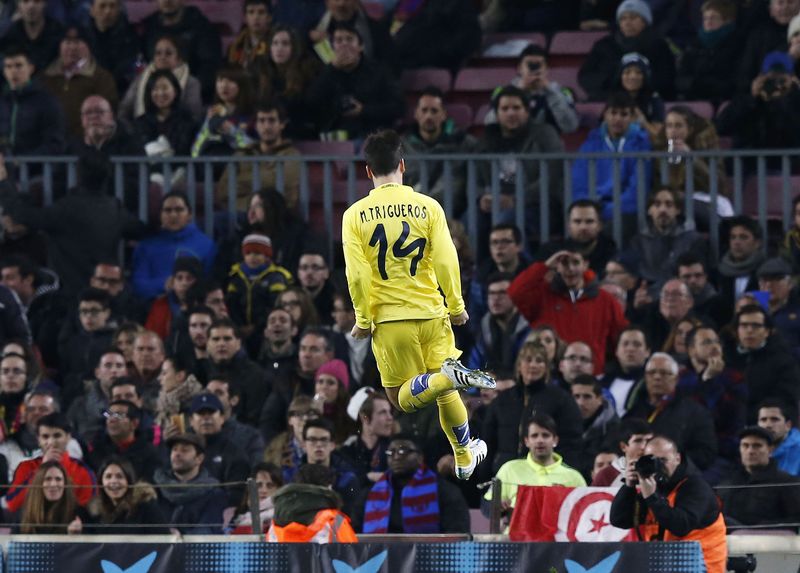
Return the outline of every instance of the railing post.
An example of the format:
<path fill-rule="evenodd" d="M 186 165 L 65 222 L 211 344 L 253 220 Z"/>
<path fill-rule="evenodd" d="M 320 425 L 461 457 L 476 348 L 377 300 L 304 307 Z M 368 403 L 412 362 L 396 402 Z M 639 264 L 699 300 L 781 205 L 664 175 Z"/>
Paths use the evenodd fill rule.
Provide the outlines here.
<path fill-rule="evenodd" d="M 258 495 L 258 487 L 256 481 L 251 477 L 247 479 L 248 502 L 252 525 L 253 534 L 261 536 L 263 531 L 260 515 L 260 507 Z"/>
<path fill-rule="evenodd" d="M 496 534 L 501 533 L 502 501 L 501 495 L 502 491 L 502 482 L 499 478 L 495 477 L 491 479 L 491 489 L 492 497 L 490 517 L 490 533 Z"/>

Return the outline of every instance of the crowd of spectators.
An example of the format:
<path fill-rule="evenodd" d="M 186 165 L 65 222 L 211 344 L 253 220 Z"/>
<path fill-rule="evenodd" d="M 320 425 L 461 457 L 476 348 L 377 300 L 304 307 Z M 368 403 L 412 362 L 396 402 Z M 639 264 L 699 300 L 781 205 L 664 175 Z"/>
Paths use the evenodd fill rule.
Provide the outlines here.
<path fill-rule="evenodd" d="M 800 433 L 795 429 L 800 388 L 800 293 L 793 282 L 800 268 L 800 199 L 792 204 L 793 223 L 777 252 L 756 220 L 734 215 L 725 196 L 725 165 L 697 158 L 689 171 L 680 154 L 719 147 L 719 134 L 733 136 L 736 147 L 794 147 L 799 126 L 800 1 L 656 3 L 642 0 L 541 2 L 382 1 L 384 17 L 376 18 L 355 0 L 246 0 L 230 4 L 243 11 L 244 24 L 223 52 L 220 32 L 199 9 L 182 0 L 158 0 L 142 22 L 130 23 L 121 0 L 86 0 L 70 3 L 18 0 L 0 10 L 0 46 L 5 84 L 0 99 L 0 197 L 3 231 L 0 241 L 0 478 L 4 523 L 22 533 L 245 533 L 253 530 L 245 480 L 256 481 L 261 520 L 288 523 L 275 499 L 342 509 L 361 533 L 469 532 L 469 511 L 492 498 L 477 486 L 498 475 L 504 509 L 513 509 L 517 485 L 617 485 L 653 434 L 670 436 L 679 445 L 685 469 L 715 485 L 784 484 L 758 492 L 723 489 L 723 512 L 730 526 L 800 522 L 794 489 L 800 475 Z M 499 387 L 463 397 L 470 410 L 472 433 L 488 443 L 489 457 L 467 483 L 454 480 L 455 461 L 431 408 L 412 415 L 394 411 L 383 393 L 370 342 L 351 337 L 355 315 L 341 267 L 327 249 L 328 237 L 302 217 L 298 162 L 248 164 L 244 157 L 298 157 L 297 140 L 361 140 L 374 129 L 396 126 L 407 116 L 400 72 L 424 66 L 459 70 L 480 48 L 481 31 L 610 30 L 592 48 L 577 79 L 590 100 L 606 102 L 600 124 L 588 133 L 581 152 L 669 150 L 676 161 L 574 160 L 570 170 L 572 202 L 564 204 L 564 169 L 538 161 L 477 164 L 479 235 L 469 238 L 458 218 L 467 210 L 466 166 L 409 163 L 405 180 L 453 207 L 452 225 L 471 322 L 454 330 L 466 364 L 493 372 Z M 431 85 L 417 95 L 403 143 L 412 154 L 563 152 L 564 136 L 580 128 L 573 91 L 549 79 L 549 54 L 543 46 L 529 45 L 518 54 L 517 78 L 493 92 L 485 125 L 477 135 L 458 130 L 446 113 L 446 94 Z M 113 170 L 109 157 L 222 156 L 242 158 L 214 169 L 215 186 L 201 206 L 183 188 L 190 166 L 148 166 L 149 184 L 171 186 L 152 206 L 139 204 L 138 169 Z M 53 189 L 55 201 L 44 206 L 36 193 L 18 193 L 18 156 L 77 155 L 76 185 Z M 225 219 L 230 205 L 238 212 L 218 236 L 207 236 L 195 222 L 201 208 Z M 683 105 L 664 106 L 675 99 L 730 102 L 712 123 Z M 720 257 L 708 249 L 708 210 L 726 217 Z M 547 197 L 553 240 L 539 245 L 522 241 L 537 225 Z M 605 232 L 617 190 L 625 234 L 619 246 Z M 688 176 L 694 177 L 695 222 L 682 215 Z M 133 214 L 151 209 L 156 228 L 150 228 Z M 273 497 L 280 485 L 305 484 L 294 492 Z M 711 180 L 720 184 L 716 205 L 710 205 Z M 523 205 L 517 205 L 518 177 L 524 177 Z M 642 180 L 648 188 L 646 205 L 639 205 Z M 124 182 L 122 197 L 114 197 L 115 180 Z M 639 209 L 646 209 L 647 225 L 638 227 Z"/>

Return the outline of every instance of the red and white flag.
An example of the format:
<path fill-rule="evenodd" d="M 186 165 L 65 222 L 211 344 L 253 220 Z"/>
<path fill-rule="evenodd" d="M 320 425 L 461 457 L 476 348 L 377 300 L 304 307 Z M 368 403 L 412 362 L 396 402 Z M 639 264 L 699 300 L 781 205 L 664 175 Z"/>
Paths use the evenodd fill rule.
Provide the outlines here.
<path fill-rule="evenodd" d="M 613 487 L 587 487 L 573 488 L 557 486 L 519 486 L 509 531 L 509 536 L 512 541 L 536 541 L 540 542 L 557 541 L 595 541 L 612 542 L 636 540 L 634 531 L 616 528 L 610 524 L 610 512 L 611 504 L 619 488 Z"/>

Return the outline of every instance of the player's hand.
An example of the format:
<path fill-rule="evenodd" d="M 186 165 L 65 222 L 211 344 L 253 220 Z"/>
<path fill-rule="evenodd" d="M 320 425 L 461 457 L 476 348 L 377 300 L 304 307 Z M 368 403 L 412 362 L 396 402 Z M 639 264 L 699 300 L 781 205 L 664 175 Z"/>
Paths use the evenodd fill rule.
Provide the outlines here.
<path fill-rule="evenodd" d="M 351 336 L 356 339 L 362 339 L 366 338 L 371 334 L 370 329 L 365 329 L 361 328 L 356 325 L 355 324 L 351 330 Z"/>
<path fill-rule="evenodd" d="M 464 311 L 457 315 L 450 315 L 450 320 L 453 325 L 459 326 L 464 324 L 470 319 L 468 314 L 465 309 Z"/>

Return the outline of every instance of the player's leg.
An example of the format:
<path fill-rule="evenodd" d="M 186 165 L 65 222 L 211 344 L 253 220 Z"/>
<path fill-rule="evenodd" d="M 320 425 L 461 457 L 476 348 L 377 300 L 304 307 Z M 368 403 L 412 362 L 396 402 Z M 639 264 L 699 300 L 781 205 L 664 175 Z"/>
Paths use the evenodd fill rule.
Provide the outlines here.
<path fill-rule="evenodd" d="M 448 439 L 453 450 L 456 464 L 456 474 L 459 479 L 468 479 L 477 465 L 487 454 L 486 444 L 481 440 L 471 439 L 467 410 L 457 389 L 465 382 L 465 386 L 479 385 L 494 386 L 494 379 L 480 372 L 467 369 L 454 358 L 461 353 L 456 347 L 449 319 L 442 322 L 429 321 L 422 335 L 422 345 L 427 367 L 431 369 L 441 367 L 441 371 L 435 376 L 444 376 L 451 385 L 450 389 L 439 394 L 436 399 L 439 412 L 440 424 Z"/>

